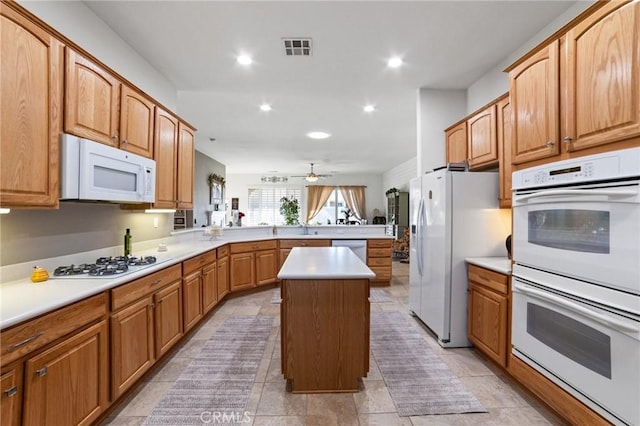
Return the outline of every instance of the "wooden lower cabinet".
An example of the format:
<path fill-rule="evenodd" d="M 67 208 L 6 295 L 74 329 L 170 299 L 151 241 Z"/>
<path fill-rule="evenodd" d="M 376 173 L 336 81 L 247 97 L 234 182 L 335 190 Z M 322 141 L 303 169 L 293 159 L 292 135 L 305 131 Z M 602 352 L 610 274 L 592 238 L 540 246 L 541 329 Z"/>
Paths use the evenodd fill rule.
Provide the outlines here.
<path fill-rule="evenodd" d="M 170 349 L 184 335 L 183 322 L 183 294 L 181 274 L 182 269 L 180 263 L 148 275 L 112 290 L 111 339 L 111 390 L 113 401 L 117 398 L 137 381 L 154 364 L 156 360 Z"/>
<path fill-rule="evenodd" d="M 203 282 L 202 271 L 198 270 L 191 273 L 183 279 L 184 323 L 185 332 L 189 330 L 198 323 L 203 316 L 202 295 Z"/>
<path fill-rule="evenodd" d="M 218 301 L 222 300 L 226 295 L 230 293 L 229 265 L 228 247 L 218 248 L 217 273 L 217 293 Z"/>
<path fill-rule="evenodd" d="M 277 282 L 278 262 L 278 244 L 276 240 L 263 241 L 230 244 L 230 290 L 233 292 Z"/>
<path fill-rule="evenodd" d="M 205 314 L 215 307 L 219 300 L 218 296 L 217 279 L 217 262 L 213 262 L 202 269 L 202 278 L 203 282 L 202 293 L 203 314 Z"/>
<path fill-rule="evenodd" d="M 18 364 L 4 368 L 0 377 L 0 423 L 4 426 L 17 426 L 21 424 L 22 414 L 22 403 L 24 390 L 23 383 L 23 363 Z"/>
<path fill-rule="evenodd" d="M 475 346 L 501 366 L 506 368 L 508 356 L 508 337 L 509 323 L 508 310 L 509 306 L 508 285 L 508 276 L 473 265 L 469 265 L 468 270 L 469 281 L 468 296 L 468 338 Z"/>
<path fill-rule="evenodd" d="M 369 239 L 367 242 L 367 266 L 377 275 L 371 281 L 372 285 L 379 284 L 386 285 L 390 284 L 392 273 L 392 249 L 393 239 Z"/>
<path fill-rule="evenodd" d="M 25 364 L 25 378 L 24 425 L 89 425 L 105 410 L 109 403 L 108 392 L 108 349 L 107 322 L 104 320 L 78 333 L 45 351 L 27 360 Z"/>

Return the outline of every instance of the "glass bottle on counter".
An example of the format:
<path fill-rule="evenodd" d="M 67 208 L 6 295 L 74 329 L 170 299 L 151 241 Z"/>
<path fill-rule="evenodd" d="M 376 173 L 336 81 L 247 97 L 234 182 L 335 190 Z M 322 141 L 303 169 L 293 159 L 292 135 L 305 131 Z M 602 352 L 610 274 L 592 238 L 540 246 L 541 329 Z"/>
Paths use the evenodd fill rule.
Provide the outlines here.
<path fill-rule="evenodd" d="M 131 255 L 131 248 L 132 236 L 129 228 L 127 228 L 124 237 L 124 256 L 128 256 Z"/>

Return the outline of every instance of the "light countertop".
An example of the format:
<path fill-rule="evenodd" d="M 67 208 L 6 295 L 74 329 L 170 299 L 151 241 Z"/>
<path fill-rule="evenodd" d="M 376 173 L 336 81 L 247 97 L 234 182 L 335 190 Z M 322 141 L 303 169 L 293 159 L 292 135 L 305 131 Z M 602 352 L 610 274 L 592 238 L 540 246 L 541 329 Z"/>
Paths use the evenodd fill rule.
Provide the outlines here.
<path fill-rule="evenodd" d="M 507 257 L 473 257 L 464 259 L 466 262 L 478 266 L 500 273 L 508 275 L 511 275 L 511 260 Z"/>
<path fill-rule="evenodd" d="M 375 274 L 368 268 L 366 264 L 347 247 L 295 247 L 290 253 L 278 274 L 278 279 L 365 279 L 374 278 Z"/>
<path fill-rule="evenodd" d="M 200 236 L 192 240 L 177 242 L 167 242 L 168 252 L 158 252 L 156 248 L 143 250 L 134 250 L 134 256 L 143 256 L 152 255 L 157 257 L 157 263 L 143 269 L 111 278 L 51 278 L 47 281 L 39 283 L 32 283 L 27 272 L 20 274 L 23 278 L 8 282 L 3 282 L 0 286 L 0 329 L 4 329 L 94 295 L 150 274 L 221 246 L 232 243 L 239 242 L 282 239 L 367 239 L 390 238 L 382 234 L 336 234 L 286 235 L 256 236 L 229 232 L 229 236 L 223 234 L 218 240 Z M 61 262 L 60 258 L 47 259 L 32 263 L 48 269 L 51 277 L 56 266 L 74 263 L 92 262 L 97 256 L 85 260 L 78 254 L 79 260 Z M 371 275 L 366 277 L 373 277 L 373 273 L 349 249 L 345 248 Z M 337 261 L 326 265 L 323 269 L 345 266 Z M 108 256 L 113 254 L 100 254 Z"/>

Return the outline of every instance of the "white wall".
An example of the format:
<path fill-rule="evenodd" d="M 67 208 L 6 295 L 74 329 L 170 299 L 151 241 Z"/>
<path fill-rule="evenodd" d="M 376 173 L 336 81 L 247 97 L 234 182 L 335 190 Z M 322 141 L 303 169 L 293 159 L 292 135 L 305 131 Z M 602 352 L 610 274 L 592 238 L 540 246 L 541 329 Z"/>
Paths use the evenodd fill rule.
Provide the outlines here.
<path fill-rule="evenodd" d="M 230 210 L 231 198 L 239 198 L 239 210 L 246 213 L 248 204 L 248 188 L 254 188 L 277 187 L 297 188 L 302 191 L 302 195 L 300 216 L 302 220 L 306 215 L 306 186 L 310 184 L 301 178 L 289 178 L 288 183 L 266 184 L 260 181 L 262 175 L 244 174 L 228 174 L 226 179 L 227 183 L 227 193 L 225 196 L 225 201 L 228 205 Z M 384 199 L 384 191 L 382 185 L 382 175 L 370 174 L 342 174 L 319 180 L 319 181 L 313 184 L 324 185 L 362 185 L 366 186 L 365 193 L 367 218 L 371 224 L 374 209 L 384 212 L 386 208 L 386 199 Z"/>
<path fill-rule="evenodd" d="M 382 178 L 382 183 L 384 191 L 382 195 L 383 199 L 386 199 L 384 192 L 389 189 L 395 187 L 402 191 L 409 191 L 409 181 L 417 176 L 417 157 L 414 157 L 383 173 Z"/>
<path fill-rule="evenodd" d="M 123 40 L 82 2 L 78 1 L 28 1 L 18 0 L 19 4 L 27 9 L 42 20 L 101 61 L 172 111 L 177 112 L 177 88 L 163 76 Z M 189 117 L 181 117 L 188 121 Z"/>
<path fill-rule="evenodd" d="M 582 0 L 577 2 L 551 22 L 521 46 L 497 64 L 487 73 L 471 85 L 467 91 L 467 111 L 462 117 L 473 112 L 509 90 L 508 83 L 508 74 L 502 71 L 513 63 L 586 9 L 593 4 L 593 0 Z"/>
<path fill-rule="evenodd" d="M 466 115 L 466 90 L 439 90 L 420 88 L 418 92 L 417 112 L 418 116 L 417 147 L 417 173 L 420 174 L 438 167 L 444 166 L 446 162 L 446 156 L 444 130 Z"/>

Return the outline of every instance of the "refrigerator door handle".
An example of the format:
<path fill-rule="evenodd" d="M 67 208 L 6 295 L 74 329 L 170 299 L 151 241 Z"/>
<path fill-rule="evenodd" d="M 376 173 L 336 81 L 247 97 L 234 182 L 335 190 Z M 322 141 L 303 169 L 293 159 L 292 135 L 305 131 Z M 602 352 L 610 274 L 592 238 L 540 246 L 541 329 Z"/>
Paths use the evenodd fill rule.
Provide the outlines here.
<path fill-rule="evenodd" d="M 418 218 L 416 238 L 416 242 L 417 246 L 416 249 L 418 260 L 418 267 L 419 275 L 423 276 L 424 263 L 423 248 L 423 237 L 424 215 L 424 199 L 421 199 L 418 208 Z"/>

